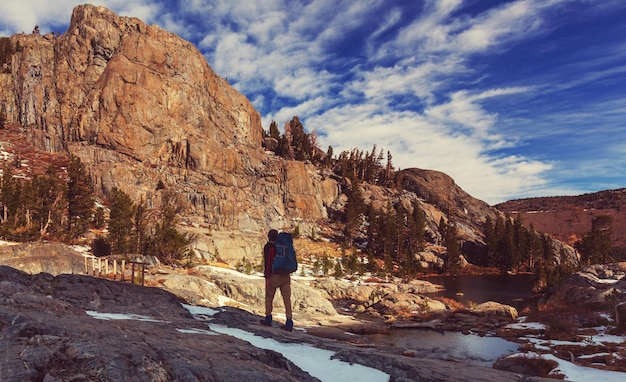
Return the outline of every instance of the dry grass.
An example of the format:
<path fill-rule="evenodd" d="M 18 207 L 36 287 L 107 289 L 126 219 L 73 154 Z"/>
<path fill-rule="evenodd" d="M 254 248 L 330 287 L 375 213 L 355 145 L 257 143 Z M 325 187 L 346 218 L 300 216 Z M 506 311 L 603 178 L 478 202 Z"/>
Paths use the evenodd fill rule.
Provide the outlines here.
<path fill-rule="evenodd" d="M 590 307 L 576 305 L 574 306 L 552 307 L 548 309 L 545 307 L 541 307 L 537 310 L 529 313 L 528 317 L 529 321 L 534 321 L 544 323 L 547 327 L 545 335 L 545 339 L 559 340 L 576 341 L 580 339 L 579 334 L 579 329 L 591 328 L 607 324 L 607 320 L 599 314 L 598 310 Z"/>
<path fill-rule="evenodd" d="M 432 299 L 439 301 L 443 303 L 447 306 L 453 311 L 468 311 L 467 307 L 460 302 L 450 298 L 444 297 L 435 297 Z"/>

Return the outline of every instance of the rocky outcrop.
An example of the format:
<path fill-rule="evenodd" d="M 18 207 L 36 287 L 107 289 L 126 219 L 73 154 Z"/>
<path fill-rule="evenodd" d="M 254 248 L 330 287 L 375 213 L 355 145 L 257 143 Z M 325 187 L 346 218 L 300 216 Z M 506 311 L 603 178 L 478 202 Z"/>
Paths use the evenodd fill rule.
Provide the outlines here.
<path fill-rule="evenodd" d="M 469 195 L 457 185 L 451 177 L 446 174 L 437 171 L 409 168 L 400 172 L 399 179 L 404 189 L 414 192 L 430 204 L 437 207 L 446 220 L 455 222 L 465 256 L 470 263 L 476 258 L 485 257 L 484 235 L 482 233 L 482 226 L 488 217 L 493 223 L 500 217 L 504 217 L 503 213 L 484 202 Z M 578 255 L 574 248 L 561 242 L 548 238 L 556 256 L 556 261 L 565 264 L 578 264 Z M 435 215 L 430 224 L 438 224 L 439 221 Z M 434 254 L 430 252 L 425 254 L 427 258 Z M 430 229 L 436 233 L 436 225 Z M 535 225 L 535 229 L 545 232 Z M 523 222 L 528 225 L 528 220 Z"/>
<path fill-rule="evenodd" d="M 31 274 L 35 274 L 43 272 L 55 275 L 63 273 L 74 274 L 85 274 L 85 257 L 79 252 L 70 246 L 59 243 L 40 243 L 17 243 L 0 245 L 0 264 L 15 268 Z"/>
<path fill-rule="evenodd" d="M 201 266 L 194 268 L 195 275 L 184 275 L 174 272 L 167 274 L 160 273 L 156 278 L 168 290 L 175 294 L 184 293 L 180 295 L 190 302 L 208 304 L 213 306 L 225 304 L 242 308 L 259 315 L 264 315 L 264 295 L 265 281 L 263 277 L 241 274 L 225 269 Z M 321 316 L 334 316 L 338 314 L 330 301 L 323 296 L 319 291 L 303 282 L 293 279 L 291 283 L 292 296 L 291 297 L 294 310 L 298 312 L 296 319 L 302 322 L 315 321 Z M 277 313 L 284 313 L 284 306 L 278 290 L 274 301 Z M 223 298 L 229 299 L 226 303 L 219 300 Z"/>
<path fill-rule="evenodd" d="M 360 303 L 364 302 L 373 301 L 384 295 L 400 292 L 407 292 L 417 294 L 440 292 L 444 287 L 422 280 L 413 280 L 408 283 L 349 283 L 339 280 L 327 278 L 315 280 L 310 284 L 316 289 L 324 293 L 327 298 L 334 300 L 343 300 Z"/>
<path fill-rule="evenodd" d="M 605 297 L 615 289 L 622 293 L 626 292 L 626 262 L 621 262 L 603 265 L 593 265 L 585 268 L 569 276 L 560 283 L 556 285 L 553 291 L 543 301 L 549 306 L 558 307 L 563 306 L 588 305 L 592 307 L 605 304 Z"/>
<path fill-rule="evenodd" d="M 197 381 L 309 381 L 316 380 L 274 351 L 255 348 L 246 342 L 208 331 L 205 323 L 195 320 L 181 304 L 181 300 L 162 289 L 150 288 L 78 275 L 61 275 L 56 277 L 43 273 L 32 276 L 2 265 L 0 274 L 0 380 L 63 380 L 170 381 L 174 380 Z M 123 314 L 126 319 L 110 320 L 97 318 L 94 313 Z"/>

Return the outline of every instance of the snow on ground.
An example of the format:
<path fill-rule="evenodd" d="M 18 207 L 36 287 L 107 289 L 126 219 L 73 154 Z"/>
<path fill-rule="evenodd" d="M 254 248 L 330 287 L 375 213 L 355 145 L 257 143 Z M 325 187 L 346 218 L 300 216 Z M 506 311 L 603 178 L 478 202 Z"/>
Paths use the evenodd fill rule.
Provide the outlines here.
<path fill-rule="evenodd" d="M 185 329 L 177 328 L 176 330 L 179 332 L 187 334 L 194 334 L 213 335 L 219 335 L 219 333 L 210 330 L 194 329 Z"/>
<path fill-rule="evenodd" d="M 177 328 L 178 332 L 194 335 L 212 335 L 223 334 L 232 336 L 248 342 L 252 345 L 260 348 L 273 350 L 280 353 L 303 370 L 322 381 L 350 380 L 379 381 L 389 381 L 390 376 L 378 370 L 360 365 L 352 364 L 331 358 L 334 352 L 313 347 L 307 344 L 291 344 L 281 343 L 273 339 L 261 337 L 240 329 L 231 328 L 219 325 L 208 325 L 210 330 Z M 527 356 L 540 357 L 557 362 L 558 366 L 552 373 L 565 375 L 565 380 L 575 382 L 599 381 L 608 382 L 622 382 L 626 380 L 626 373 L 598 369 L 580 366 L 556 357 L 551 354 L 525 353 L 518 353 L 509 357 Z M 609 342 L 620 343 L 625 341 L 626 337 L 600 334 L 594 336 L 583 342 L 551 341 L 527 338 L 530 342 L 534 342 L 537 349 L 544 348 L 549 351 L 549 344 L 573 344 L 584 346 L 600 342 Z M 87 314 L 97 319 L 114 320 L 120 320 L 131 319 L 152 322 L 163 322 L 146 316 L 131 314 L 103 313 L 87 310 Z M 211 316 L 220 311 L 213 308 L 182 304 L 193 316 Z M 528 325 L 524 327 L 533 327 L 534 323 L 522 323 L 511 325 Z"/>
<path fill-rule="evenodd" d="M 189 334 L 212 335 L 225 334 L 248 342 L 253 346 L 278 352 L 302 369 L 322 381 L 350 381 L 361 380 L 370 382 L 389 381 L 390 375 L 375 369 L 330 358 L 335 354 L 331 351 L 316 348 L 307 344 L 289 344 L 279 342 L 273 339 L 261 337 L 240 329 L 231 328 L 219 325 L 208 325 L 209 330 L 177 328 L 178 332 Z M 136 320 L 152 322 L 163 322 L 146 316 L 131 314 L 103 313 L 92 311 L 86 311 L 87 314 L 97 319 L 110 320 Z M 212 308 L 182 304 L 193 316 L 212 316 L 219 311 Z"/>
<path fill-rule="evenodd" d="M 213 272 L 231 275 L 241 278 L 253 279 L 255 280 L 262 279 L 263 275 L 259 273 L 251 274 L 249 275 L 245 273 L 240 272 L 234 269 L 225 268 L 221 267 L 206 265 L 198 266 L 198 268 L 205 268 L 209 269 Z"/>
<path fill-rule="evenodd" d="M 305 344 L 282 343 L 273 339 L 257 336 L 249 332 L 243 330 L 217 325 L 209 325 L 210 329 L 217 332 L 235 337 L 248 342 L 254 346 L 259 348 L 272 350 L 283 354 L 283 356 L 314 377 L 322 381 L 347 381 L 362 380 L 370 382 L 385 381 L 389 381 L 390 376 L 382 371 L 357 364 L 351 364 L 346 362 L 331 358 L 335 353 L 331 351 L 317 348 Z"/>
<path fill-rule="evenodd" d="M 534 330 L 546 330 L 547 328 L 544 324 L 535 322 L 526 322 L 522 321 L 515 323 L 509 324 L 504 327 L 506 329 L 513 329 Z"/>
<path fill-rule="evenodd" d="M 134 320 L 150 322 L 164 322 L 164 321 L 156 319 L 146 316 L 134 314 L 105 313 L 102 313 L 89 310 L 85 312 L 90 316 L 91 316 L 97 319 L 106 320 Z"/>
<path fill-rule="evenodd" d="M 91 248 L 87 246 L 76 245 L 72 245 L 71 248 L 85 257 L 93 257 L 93 255 L 91 252 Z"/>

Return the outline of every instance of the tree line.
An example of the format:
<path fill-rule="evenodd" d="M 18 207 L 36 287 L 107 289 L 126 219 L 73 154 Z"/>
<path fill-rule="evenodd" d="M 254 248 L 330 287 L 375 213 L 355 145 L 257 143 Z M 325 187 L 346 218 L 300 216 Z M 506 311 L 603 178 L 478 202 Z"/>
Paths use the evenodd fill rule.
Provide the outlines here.
<path fill-rule="evenodd" d="M 5 164 L 0 185 L 0 237 L 6 240 L 23 241 L 33 241 L 41 238 L 52 239 L 69 242 L 83 234 L 94 217 L 94 204 L 93 187 L 87 172 L 80 159 L 74 156 L 70 156 L 66 171 L 59 170 L 52 164 L 43 175 L 34 175 L 30 178 L 14 176 L 12 166 Z"/>
<path fill-rule="evenodd" d="M 108 197 L 110 213 L 108 221 L 109 236 L 97 238 L 95 242 L 97 247 L 94 251 L 95 256 L 101 256 L 111 254 L 139 254 L 156 257 L 166 264 L 171 264 L 191 260 L 193 253 L 190 245 L 195 239 L 192 235 L 180 232 L 176 229 L 180 215 L 183 211 L 183 204 L 178 195 L 169 189 L 162 193 L 161 209 L 147 209 L 145 201 L 134 202 L 124 191 L 114 187 Z"/>
<path fill-rule="evenodd" d="M 176 228 L 183 204 L 174 192 L 163 189 L 160 208 L 147 208 L 145 201 L 135 202 L 125 193 L 115 187 L 105 201 L 110 211 L 107 219 L 104 206 L 97 206 L 94 189 L 90 174 L 78 157 L 70 155 L 67 166 L 61 164 L 60 169 L 51 164 L 44 174 L 27 177 L 14 174 L 14 170 L 19 163 L 6 163 L 3 169 L 0 187 L 0 239 L 21 242 L 41 240 L 48 240 L 69 243 L 81 242 L 89 228 L 98 229 L 108 228 L 108 233 L 99 235 L 91 244 L 94 255 L 101 256 L 112 254 L 138 254 L 155 256 L 165 263 L 170 263 L 187 258 L 191 255 L 190 245 L 194 238 L 189 235 L 178 232 Z"/>
<path fill-rule="evenodd" d="M 329 146 L 326 152 L 322 151 L 318 146 L 318 140 L 316 132 L 307 133 L 298 117 L 295 116 L 285 124 L 284 133 L 280 134 L 277 123 L 272 120 L 268 132 L 264 131 L 264 138 L 272 138 L 277 142 L 273 152 L 277 155 L 287 160 L 309 161 L 331 171 L 338 176 L 385 187 L 395 187 L 398 173 L 393 166 L 391 152 L 382 150 L 378 151 L 375 144 L 370 152 L 357 149 L 342 152 L 335 156 L 333 147 Z"/>

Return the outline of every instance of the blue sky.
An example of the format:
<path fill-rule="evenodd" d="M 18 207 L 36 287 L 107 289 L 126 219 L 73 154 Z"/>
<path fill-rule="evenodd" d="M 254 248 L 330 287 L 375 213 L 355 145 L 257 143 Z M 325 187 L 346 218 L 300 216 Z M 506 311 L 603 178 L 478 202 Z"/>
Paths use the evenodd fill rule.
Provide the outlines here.
<path fill-rule="evenodd" d="M 391 151 L 393 165 L 398 169 L 413 167 L 442 171 L 453 177 L 457 184 L 473 196 L 492 204 L 511 199 L 539 196 L 570 195 L 626 187 L 626 2 L 622 0 L 528 0 L 524 1 L 456 0 L 423 1 L 395 0 L 318 0 L 300 1 L 268 0 L 168 1 L 113 0 L 90 2 L 105 6 L 121 15 L 138 17 L 149 24 L 156 24 L 194 43 L 205 56 L 212 68 L 250 99 L 262 117 L 265 130 L 274 119 L 281 127 L 296 114 L 308 131 L 316 130 L 323 151 L 331 145 L 336 153 L 357 147 L 369 152 L 376 143 L 378 150 Z M 0 36 L 30 31 L 38 24 L 42 33 L 66 31 L 75 1 L 13 0 L 0 2 Z"/>

